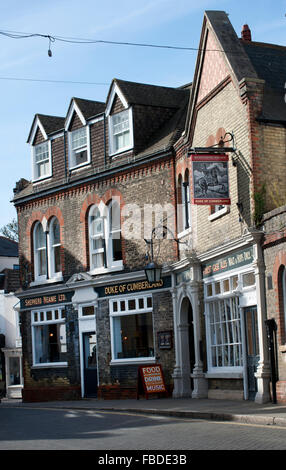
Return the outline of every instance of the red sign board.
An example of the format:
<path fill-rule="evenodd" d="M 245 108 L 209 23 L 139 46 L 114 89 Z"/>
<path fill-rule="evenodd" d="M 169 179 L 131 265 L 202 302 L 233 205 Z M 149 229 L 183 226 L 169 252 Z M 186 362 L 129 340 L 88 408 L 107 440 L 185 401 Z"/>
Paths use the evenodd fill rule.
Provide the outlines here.
<path fill-rule="evenodd" d="M 192 183 L 193 192 L 192 203 L 199 205 L 230 205 L 228 167 L 228 155 L 224 154 L 191 154 L 193 185 Z"/>
<path fill-rule="evenodd" d="M 167 394 L 167 390 L 165 384 L 162 368 L 160 364 L 153 365 L 148 365 L 140 366 L 138 370 L 138 382 L 137 399 L 139 395 L 140 384 L 142 385 L 147 399 L 149 394 L 158 393 L 163 393 Z"/>

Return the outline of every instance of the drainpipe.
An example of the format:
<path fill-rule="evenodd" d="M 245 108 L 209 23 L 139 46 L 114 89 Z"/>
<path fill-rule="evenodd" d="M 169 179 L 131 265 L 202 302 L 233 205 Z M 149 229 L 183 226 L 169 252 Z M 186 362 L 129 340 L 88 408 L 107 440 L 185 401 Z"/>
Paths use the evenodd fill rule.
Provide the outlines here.
<path fill-rule="evenodd" d="M 67 181 L 67 163 L 66 148 L 66 132 L 64 129 L 64 156 L 65 172 L 65 178 Z"/>
<path fill-rule="evenodd" d="M 255 278 L 257 301 L 257 316 L 258 328 L 259 354 L 260 358 L 255 376 L 257 380 L 257 388 L 258 390 L 255 397 L 255 402 L 260 403 L 264 403 L 270 401 L 270 367 L 268 353 L 266 328 L 265 324 L 266 316 L 265 280 L 265 267 L 262 250 L 261 243 L 262 232 L 256 231 L 251 231 L 254 241 L 254 260 Z"/>
<path fill-rule="evenodd" d="M 106 117 L 104 112 L 104 114 L 104 141 L 104 168 L 106 168 Z"/>
<path fill-rule="evenodd" d="M 180 367 L 178 342 L 177 321 L 177 301 L 176 278 L 176 274 L 171 272 L 172 284 L 171 292 L 172 298 L 173 313 L 174 333 L 174 340 L 175 356 L 175 360 L 174 371 L 172 376 L 174 380 L 173 398 L 177 398 L 181 397 L 179 389 L 179 383 L 178 379 L 181 378 L 181 371 Z"/>

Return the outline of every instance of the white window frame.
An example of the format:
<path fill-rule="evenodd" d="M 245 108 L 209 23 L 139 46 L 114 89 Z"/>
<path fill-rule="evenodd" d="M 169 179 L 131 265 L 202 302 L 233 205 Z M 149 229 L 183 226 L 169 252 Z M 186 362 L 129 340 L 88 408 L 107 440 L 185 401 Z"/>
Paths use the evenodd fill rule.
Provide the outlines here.
<path fill-rule="evenodd" d="M 107 241 L 106 239 L 107 251 L 106 249 L 107 257 L 106 261 L 107 263 L 107 267 L 114 268 L 118 267 L 120 268 L 124 265 L 122 260 L 113 260 L 113 237 L 116 237 L 116 239 L 121 239 L 120 206 L 120 205 L 116 200 L 112 200 L 107 207 L 108 211 L 107 218 Z M 114 205 L 116 205 L 119 212 L 119 214 L 116 214 L 116 219 L 119 218 L 119 225 L 117 225 L 115 220 L 115 226 L 112 222 L 112 213 Z M 122 240 L 121 242 L 121 251 L 122 249 Z M 114 217 L 113 220 L 114 222 Z"/>
<path fill-rule="evenodd" d="M 33 163 L 32 168 L 33 182 L 40 181 L 44 179 L 48 178 L 52 176 L 52 161 L 51 154 L 52 156 L 51 140 L 47 140 L 43 142 L 32 146 L 32 161 Z M 40 162 L 36 162 L 36 150 L 43 146 L 47 147 L 47 149 L 48 157 L 43 160 L 40 160 Z M 38 165 L 44 161 L 48 163 L 48 170 L 46 174 L 39 176 L 38 175 Z"/>
<path fill-rule="evenodd" d="M 75 169 L 80 168 L 89 164 L 91 160 L 90 143 L 90 127 L 91 126 L 87 125 L 68 132 L 68 136 L 69 156 L 69 169 L 71 170 Z M 72 140 L 73 138 L 73 134 L 83 131 L 85 128 L 86 136 L 86 141 L 84 145 L 79 146 L 75 148 L 73 148 Z M 81 152 L 86 150 L 87 154 L 87 160 L 79 164 L 76 164 L 76 154 Z"/>
<path fill-rule="evenodd" d="M 48 269 L 47 262 L 47 249 L 46 238 L 46 234 L 42 225 L 40 221 L 38 221 L 35 225 L 33 229 L 33 238 L 34 260 L 34 273 L 35 281 L 45 281 L 47 278 Z M 43 246 L 37 248 L 37 239 L 36 234 L 39 226 L 41 226 L 43 233 L 45 241 Z M 40 270 L 40 263 L 39 259 L 40 255 L 40 251 L 43 251 L 45 255 L 46 274 L 42 274 L 42 275 L 39 274 Z"/>
<path fill-rule="evenodd" d="M 63 307 L 51 306 L 50 308 L 35 310 L 31 310 L 31 318 L 32 340 L 32 347 L 33 367 L 65 367 L 69 364 L 65 361 L 51 362 L 36 362 L 36 339 L 35 328 L 39 326 L 43 326 L 51 324 L 62 324 L 66 326 L 66 321 L 65 314 L 63 315 L 65 308 Z M 51 312 L 52 316 L 51 320 L 47 320 L 47 312 Z M 58 318 L 56 319 L 55 311 L 59 312 L 58 313 Z"/>
<path fill-rule="evenodd" d="M 189 231 L 191 228 L 191 203 L 190 186 L 189 181 L 182 181 L 181 187 L 182 207 L 182 212 L 183 210 L 182 216 L 183 228 L 182 232 Z M 187 208 L 188 216 L 188 224 L 187 226 L 186 210 Z"/>
<path fill-rule="evenodd" d="M 155 341 L 154 328 L 153 307 L 153 303 L 152 294 L 146 295 L 128 296 L 119 296 L 115 298 L 109 300 L 110 323 L 111 341 L 111 364 L 115 364 L 142 363 L 154 363 L 156 354 L 155 353 Z M 151 313 L 152 317 L 153 349 L 153 356 L 144 357 L 124 358 L 119 359 L 115 358 L 115 337 L 114 324 L 113 322 L 114 318 L 125 316 L 139 315 L 145 313 Z M 136 309 L 128 309 L 128 301 L 135 301 Z M 139 300 L 143 300 L 145 306 L 142 308 L 139 307 Z M 126 307 L 125 310 L 121 310 L 121 302 L 125 302 Z M 152 302 L 152 306 L 148 308 L 148 298 L 151 298 Z M 116 303 L 117 307 L 117 310 L 113 308 Z"/>
<path fill-rule="evenodd" d="M 209 215 L 208 220 L 211 221 L 212 221 L 221 217 L 224 215 L 229 213 L 230 211 L 230 206 L 228 205 L 215 205 L 215 211 L 211 214 Z"/>
<path fill-rule="evenodd" d="M 116 203 L 120 211 L 120 204 L 115 200 L 111 200 L 107 207 L 104 204 L 100 205 L 94 205 L 90 208 L 88 216 L 88 223 L 89 245 L 90 269 L 90 274 L 99 274 L 105 272 L 122 270 L 124 266 L 123 265 L 123 260 L 113 260 L 113 251 L 112 236 L 114 233 L 121 236 L 121 227 L 110 230 L 110 226 L 112 206 Z M 91 234 L 91 227 L 90 218 L 97 209 L 99 213 L 99 217 L 102 221 L 102 232 L 99 233 L 97 238 L 100 238 L 100 234 L 103 241 L 103 247 L 96 250 L 92 249 L 92 243 L 96 236 Z M 92 255 L 103 253 L 103 266 L 94 266 L 92 260 Z"/>
<path fill-rule="evenodd" d="M 104 218 L 100 209 L 98 205 L 95 205 L 90 208 L 88 216 L 88 223 L 89 243 L 90 265 L 91 272 L 96 272 L 100 271 L 105 268 L 106 254 L 105 230 L 105 223 Z M 97 232 L 95 235 L 91 229 L 91 219 L 97 211 L 99 216 L 95 219 L 101 224 L 102 230 Z M 97 255 L 102 255 L 102 261 L 103 259 L 102 265 L 98 266 L 99 265 L 94 265 L 92 260 L 94 255 L 97 257 Z M 92 248 L 94 240 L 102 240 L 102 247 L 96 249 Z"/>
<path fill-rule="evenodd" d="M 51 279 L 62 278 L 62 270 L 58 272 L 55 271 L 55 248 L 61 246 L 61 236 L 59 243 L 54 243 L 52 232 L 53 226 L 57 221 L 59 228 L 60 232 L 61 230 L 58 218 L 53 216 L 49 224 L 48 241 L 48 256 L 49 274 L 49 278 Z"/>
<path fill-rule="evenodd" d="M 255 275 L 254 278 L 254 284 L 247 286 L 243 286 L 243 277 L 248 274 L 254 274 L 254 271 L 252 267 L 248 267 L 242 271 L 236 269 L 229 272 L 205 279 L 204 286 L 205 310 L 206 333 L 207 345 L 207 352 L 208 370 L 207 374 L 221 375 L 236 374 L 243 375 L 244 364 L 243 366 L 244 354 L 243 350 L 244 346 L 244 332 L 242 331 L 244 323 L 241 317 L 241 295 L 248 295 L 255 290 Z M 241 366 L 229 366 L 225 367 L 212 365 L 212 351 L 210 324 L 210 304 L 216 302 L 220 302 L 229 299 L 236 299 L 240 325 L 240 336 Z M 226 289 L 226 280 L 229 287 Z"/>
<path fill-rule="evenodd" d="M 109 154 L 110 156 L 118 154 L 132 149 L 134 145 L 133 140 L 133 129 L 132 108 L 130 107 L 118 113 L 114 114 L 108 116 L 109 134 Z M 128 114 L 129 131 L 129 144 L 116 149 L 115 142 L 114 121 L 115 117 L 116 117 L 124 113 Z M 123 130 L 120 134 L 118 131 L 118 135 L 122 135 L 124 132 Z"/>
<path fill-rule="evenodd" d="M 242 373 L 243 371 L 243 341 L 242 324 L 239 305 L 239 300 L 237 296 L 233 295 L 229 295 L 221 298 L 214 299 L 206 303 L 206 320 L 208 360 L 208 373 L 235 373 L 233 372 Z M 219 350 L 227 350 L 230 355 L 230 350 L 234 351 L 235 346 L 238 350 L 238 358 L 241 365 L 230 365 L 222 364 L 221 366 L 217 365 L 213 365 L 213 357 L 212 353 L 214 349 L 217 354 Z M 222 330 L 227 336 L 224 342 L 213 343 L 212 341 L 211 332 L 217 328 L 219 330 L 219 334 L 222 335 Z M 215 309 L 219 316 L 219 321 L 211 323 L 210 319 L 211 311 Z M 230 306 L 231 318 L 226 321 L 223 320 L 223 314 L 228 305 Z M 232 341 L 230 338 L 230 329 L 232 333 Z"/>

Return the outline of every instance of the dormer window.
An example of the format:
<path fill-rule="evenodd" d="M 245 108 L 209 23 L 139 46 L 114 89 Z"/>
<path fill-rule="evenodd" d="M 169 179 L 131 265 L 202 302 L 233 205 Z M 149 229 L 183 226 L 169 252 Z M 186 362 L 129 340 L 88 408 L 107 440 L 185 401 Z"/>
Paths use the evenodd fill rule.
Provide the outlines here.
<path fill-rule="evenodd" d="M 51 141 L 47 141 L 34 146 L 33 147 L 33 181 L 45 178 L 51 176 Z"/>
<path fill-rule="evenodd" d="M 114 154 L 128 150 L 133 147 L 132 122 L 132 112 L 130 108 L 123 111 L 109 116 L 109 124 L 110 146 L 110 154 Z"/>
<path fill-rule="evenodd" d="M 69 160 L 70 168 L 75 168 L 84 164 L 89 163 L 90 159 L 89 142 L 89 128 L 90 127 L 86 126 L 75 130 L 69 133 L 69 148 L 70 150 L 69 155 L 70 159 Z"/>

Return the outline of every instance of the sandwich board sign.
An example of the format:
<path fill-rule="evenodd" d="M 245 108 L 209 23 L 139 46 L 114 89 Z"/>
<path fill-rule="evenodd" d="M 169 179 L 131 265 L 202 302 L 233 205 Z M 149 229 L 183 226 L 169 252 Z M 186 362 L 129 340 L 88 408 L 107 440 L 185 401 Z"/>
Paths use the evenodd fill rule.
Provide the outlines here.
<path fill-rule="evenodd" d="M 165 384 L 162 368 L 160 364 L 156 364 L 152 365 L 147 365 L 139 366 L 138 371 L 137 395 L 137 399 L 139 399 L 139 394 L 143 392 L 146 396 L 146 399 L 148 399 L 149 395 L 153 394 L 164 393 L 167 397 L 168 393 Z"/>

